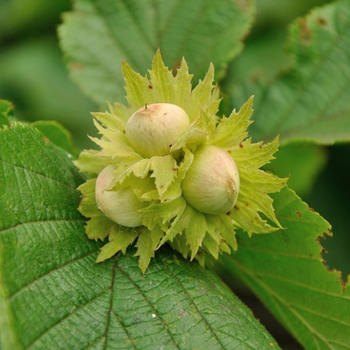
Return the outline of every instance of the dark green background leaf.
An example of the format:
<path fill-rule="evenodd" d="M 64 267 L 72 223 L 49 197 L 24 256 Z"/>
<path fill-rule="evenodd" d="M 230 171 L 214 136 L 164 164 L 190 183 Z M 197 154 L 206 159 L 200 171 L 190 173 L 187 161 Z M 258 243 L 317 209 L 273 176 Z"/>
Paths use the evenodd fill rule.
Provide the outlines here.
<path fill-rule="evenodd" d="M 349 211 L 350 195 L 350 185 L 349 181 L 350 167 L 350 144 L 340 144 L 326 149 L 329 154 L 329 159 L 327 167 L 318 178 L 314 185 L 314 190 L 308 196 L 304 197 L 305 201 L 331 223 L 334 236 L 322 241 L 322 246 L 328 251 L 324 256 L 327 264 L 331 269 L 335 268 L 343 272 L 343 280 L 350 272 L 350 237 L 349 233 L 350 221 Z"/>
<path fill-rule="evenodd" d="M 0 2 L 0 43 L 7 39 L 15 36 L 22 32 L 26 34 L 37 31 L 40 32 L 47 30 L 47 26 L 51 24 L 54 21 L 58 21 L 60 12 L 69 6 L 69 0 L 62 0 L 55 2 L 48 2 L 45 0 L 36 0 L 30 2 L 26 0 L 4 0 Z"/>
<path fill-rule="evenodd" d="M 298 198 L 294 192 L 285 188 L 281 193 L 274 195 L 277 218 L 285 229 L 270 235 L 260 235 L 254 236 L 250 239 L 244 234 L 238 235 L 238 253 L 225 259 L 232 271 L 243 279 L 275 315 L 306 349 L 350 349 L 350 288 L 342 282 L 340 271 L 328 271 L 323 262 L 321 245 L 318 241 L 323 235 L 329 233 L 330 227 L 328 223 Z"/>
<path fill-rule="evenodd" d="M 36 40 L 26 40 L 20 39 L 16 41 L 17 45 L 11 45 L 0 50 L 0 96 L 12 101 L 15 107 L 17 119 L 26 121 L 49 120 L 54 120 L 65 126 L 73 134 L 75 143 L 82 147 L 92 147 L 92 142 L 87 138 L 87 134 L 94 136 L 96 129 L 93 124 L 90 112 L 97 110 L 97 106 L 81 92 L 77 86 L 67 77 L 67 71 L 62 61 L 62 53 L 59 49 L 54 38 L 43 36 Z"/>
<path fill-rule="evenodd" d="M 258 79 L 251 79 L 237 86 L 232 96 L 232 102 L 234 106 L 240 106 L 250 95 L 255 94 L 254 108 L 255 112 L 253 116 L 255 121 L 251 128 L 253 138 L 271 140 L 278 134 L 282 143 L 295 139 L 308 140 L 329 144 L 350 139 L 350 98 L 350 56 L 349 52 L 350 42 L 350 1 L 344 0 L 314 10 L 305 18 L 298 18 L 290 28 L 290 35 L 288 48 L 294 59 L 293 68 L 283 73 L 271 84 Z"/>
<path fill-rule="evenodd" d="M 315 180 L 327 162 L 327 152 L 323 147 L 309 143 L 290 143 L 280 147 L 280 148 L 276 155 L 276 159 L 264 167 L 267 170 L 272 172 L 280 177 L 289 177 L 288 182 L 288 186 L 294 190 L 300 196 L 304 198 L 307 194 L 311 193 Z"/>
<path fill-rule="evenodd" d="M 234 349 L 269 349 L 277 344 L 247 309 L 215 275 L 193 263 L 188 262 L 169 250 L 159 251 L 144 276 L 139 269 L 137 259 L 130 251 L 127 255 L 118 256 L 100 264 L 95 263 L 100 244 L 87 239 L 84 230 L 84 220 L 78 212 L 79 192 L 75 189 L 82 180 L 67 154 L 52 144 L 35 128 L 17 123 L 0 131 L 0 144 L 2 145 L 0 175 L 1 192 L 0 263 L 0 312 L 0 330 L 3 349 L 145 349 Z"/>
<path fill-rule="evenodd" d="M 254 8 L 252 0 L 229 0 L 213 1 L 209 0 L 189 1 L 185 0 L 175 1 L 150 0 L 144 1 L 116 1 L 106 0 L 88 1 L 76 0 L 73 12 L 65 14 L 64 23 L 59 29 L 62 47 L 65 53 L 72 77 L 91 98 L 100 103 L 120 101 L 124 93 L 124 82 L 121 72 L 121 65 L 123 58 L 138 72 L 144 75 L 150 67 L 155 51 L 160 48 L 165 63 L 170 67 L 177 67 L 182 57 L 186 58 L 190 68 L 190 72 L 195 74 L 195 84 L 208 69 L 210 62 L 214 63 L 219 78 L 222 74 L 226 64 L 242 49 L 241 40 L 251 24 Z"/>

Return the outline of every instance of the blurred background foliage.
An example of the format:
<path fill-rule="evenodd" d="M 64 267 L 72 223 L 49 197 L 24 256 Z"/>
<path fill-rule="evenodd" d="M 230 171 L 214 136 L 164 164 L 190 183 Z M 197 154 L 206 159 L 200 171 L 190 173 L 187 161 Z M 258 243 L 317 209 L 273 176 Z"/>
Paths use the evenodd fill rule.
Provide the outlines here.
<path fill-rule="evenodd" d="M 100 108 L 80 91 L 78 87 L 70 80 L 58 42 L 56 30 L 61 21 L 62 13 L 71 9 L 71 4 L 69 0 L 50 2 L 43 0 L 1 0 L 0 5 L 0 98 L 12 101 L 15 106 L 17 119 L 28 122 L 40 120 L 56 120 L 66 127 L 72 134 L 77 148 L 87 148 L 94 147 L 86 136 L 96 134 L 90 113 Z M 334 236 L 321 242 L 327 252 L 324 257 L 329 268 L 342 270 L 344 280 L 350 272 L 349 254 L 350 248 L 350 217 L 349 213 L 350 191 L 349 176 L 350 172 L 350 145 L 338 144 L 327 147 L 302 143 L 293 143 L 282 146 L 275 161 L 268 167 L 280 176 L 290 176 L 289 185 L 304 200 L 332 224 Z M 257 10 L 256 19 L 250 34 L 245 40 L 243 52 L 227 66 L 227 74 L 220 83 L 222 91 L 234 91 L 235 85 L 242 81 L 256 77 L 270 81 L 282 70 L 287 70 L 291 63 L 290 58 L 284 49 L 288 36 L 288 26 L 296 17 L 305 15 L 312 7 L 321 5 L 327 2 L 323 0 L 307 0 L 303 1 L 287 0 L 278 2 L 274 0 L 256 0 Z M 125 102 L 124 97 L 120 96 L 120 102 Z M 225 108 L 241 107 L 226 105 Z"/>
<path fill-rule="evenodd" d="M 68 74 L 63 62 L 62 53 L 59 47 L 56 31 L 58 25 L 61 21 L 61 12 L 70 10 L 71 5 L 69 0 L 64 0 L 56 2 L 49 2 L 42 0 L 27 1 L 23 0 L 2 0 L 0 4 L 0 94 L 1 98 L 8 99 L 14 103 L 17 118 L 29 122 L 37 120 L 56 120 L 65 126 L 73 135 L 76 144 L 80 147 L 88 147 L 92 145 L 86 135 L 96 133 L 89 112 L 99 109 L 89 98 L 84 96 L 76 85 L 70 81 Z"/>

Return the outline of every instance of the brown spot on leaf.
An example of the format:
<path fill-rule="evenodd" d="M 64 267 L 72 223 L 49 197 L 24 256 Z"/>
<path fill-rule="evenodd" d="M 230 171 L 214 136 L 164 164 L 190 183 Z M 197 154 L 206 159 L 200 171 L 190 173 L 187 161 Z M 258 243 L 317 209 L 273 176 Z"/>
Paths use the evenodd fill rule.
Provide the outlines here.
<path fill-rule="evenodd" d="M 299 39 L 301 44 L 305 46 L 310 46 L 313 38 L 313 35 L 307 22 L 304 18 L 300 18 L 298 21 L 299 29 Z"/>
<path fill-rule="evenodd" d="M 317 19 L 317 23 L 321 26 L 325 26 L 328 25 L 328 21 L 323 17 L 318 17 Z"/>
<path fill-rule="evenodd" d="M 151 89 L 149 90 L 153 89 L 153 86 L 152 85 L 148 85 L 148 89 Z"/>
<path fill-rule="evenodd" d="M 82 63 L 78 62 L 71 62 L 69 65 L 70 69 L 78 71 L 82 71 L 86 68 L 85 67 Z"/>
<path fill-rule="evenodd" d="M 255 85 L 259 82 L 262 77 L 262 73 L 260 72 L 256 72 L 256 73 L 250 76 L 249 79 L 252 84 Z"/>
<path fill-rule="evenodd" d="M 243 148 L 244 146 L 241 142 L 239 145 L 240 148 Z"/>
<path fill-rule="evenodd" d="M 236 6 L 241 10 L 246 12 L 250 11 L 251 7 L 252 7 L 251 2 L 244 0 L 238 0 L 240 1 L 236 1 Z"/>
<path fill-rule="evenodd" d="M 43 134 L 42 139 L 45 144 L 48 144 L 49 143 L 49 139 L 45 136 Z"/>
<path fill-rule="evenodd" d="M 300 219 L 302 216 L 302 215 L 299 211 L 295 213 L 297 214 L 297 215 Z"/>
<path fill-rule="evenodd" d="M 180 263 L 176 255 L 174 254 L 173 256 L 174 262 L 176 265 L 180 265 Z"/>

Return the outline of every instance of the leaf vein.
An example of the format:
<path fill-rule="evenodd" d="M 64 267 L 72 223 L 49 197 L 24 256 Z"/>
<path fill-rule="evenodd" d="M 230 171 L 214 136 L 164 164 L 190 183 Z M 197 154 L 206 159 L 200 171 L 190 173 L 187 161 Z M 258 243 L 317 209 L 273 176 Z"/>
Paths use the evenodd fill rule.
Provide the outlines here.
<path fill-rule="evenodd" d="M 130 342 L 132 345 L 133 349 L 137 349 L 136 345 L 135 344 L 134 340 L 131 336 L 127 329 L 122 322 L 121 318 L 120 317 L 115 311 L 116 310 L 112 310 L 112 312 L 115 316 L 118 322 L 122 327 L 123 330 L 127 336 L 130 341 Z"/>
<path fill-rule="evenodd" d="M 305 256 L 287 253 L 285 252 L 278 252 L 274 250 L 271 250 L 259 248 L 257 246 L 253 247 L 255 248 L 251 247 L 244 246 L 244 244 L 239 245 L 245 250 L 253 252 L 257 252 L 264 253 L 270 255 L 274 255 L 278 256 L 289 257 L 297 259 L 299 262 L 299 259 L 303 259 L 313 261 L 322 261 L 321 259 L 316 257 L 307 255 Z"/>
<path fill-rule="evenodd" d="M 52 325 L 44 332 L 37 337 L 32 343 L 28 345 L 27 349 L 29 349 L 33 347 L 41 338 L 51 330 L 56 327 L 64 321 L 71 317 L 73 315 L 77 312 L 85 307 L 91 303 L 96 300 L 109 290 L 111 288 L 105 288 L 107 289 L 103 290 L 93 298 L 88 301 L 87 303 L 83 304 L 78 307 L 61 319 L 56 323 Z"/>
<path fill-rule="evenodd" d="M 120 319 L 118 315 L 114 312 L 113 307 L 113 295 L 115 291 L 114 287 L 115 285 L 116 273 L 118 265 L 118 261 L 120 254 L 121 253 L 117 253 L 114 258 L 114 262 L 112 272 L 111 282 L 110 293 L 109 309 L 107 318 L 106 327 L 104 334 L 104 344 L 103 348 L 107 350 L 108 332 L 111 320 L 111 316 L 113 312 L 117 317 L 117 320 L 120 321 Z M 126 330 L 123 326 L 122 328 L 128 337 L 131 342 L 132 343 L 133 343 L 132 339 Z"/>
<path fill-rule="evenodd" d="M 128 61 L 132 66 L 137 67 L 137 63 L 133 58 L 134 55 L 128 53 L 128 45 L 123 45 L 122 41 L 118 41 L 116 37 L 114 36 L 112 28 L 110 24 L 107 20 L 106 17 L 96 2 L 92 4 L 95 8 L 96 14 L 101 21 L 105 26 L 107 30 L 108 35 L 110 38 L 112 43 L 122 52 L 125 57 L 128 57 Z M 112 69 L 112 65 L 110 69 L 108 69 L 108 67 L 108 66 L 104 64 L 99 66 L 102 67 L 108 70 L 109 70 L 109 75 L 115 75 L 115 73 Z M 94 50 L 91 50 L 90 53 L 97 58 L 94 62 L 98 62 L 98 57 L 96 55 Z"/>
<path fill-rule="evenodd" d="M 254 322 L 253 322 L 252 318 L 246 316 L 241 308 L 236 308 L 236 312 L 237 310 L 246 320 L 250 322 L 251 326 L 255 328 L 258 328 L 257 324 Z M 212 285 L 213 289 L 219 290 L 219 292 L 221 292 L 217 286 L 217 285 L 212 282 L 214 281 L 212 281 L 208 278 L 206 274 L 204 274 L 202 269 L 200 269 L 199 272 L 203 277 L 204 278 Z"/>
<path fill-rule="evenodd" d="M 338 30 L 337 36 L 327 50 L 323 55 L 323 59 L 313 65 L 314 70 L 313 72 L 304 83 L 300 82 L 300 86 L 302 87 L 292 100 L 289 102 L 289 106 L 283 115 L 281 115 L 277 122 L 272 125 L 270 129 L 266 134 L 266 139 L 269 139 L 275 136 L 281 129 L 282 131 L 284 123 L 289 120 L 293 110 L 298 106 L 303 105 L 300 102 L 305 95 L 305 91 L 310 91 L 311 84 L 316 81 L 316 77 L 320 74 L 322 74 L 329 71 L 329 69 L 324 67 L 330 61 L 333 54 L 337 57 L 335 50 L 338 46 L 341 50 L 339 43 L 343 38 L 347 34 Z M 305 125 L 313 124 L 323 117 L 320 114 L 311 120 L 307 119 L 303 125 L 304 126 L 298 125 L 295 130 L 305 128 Z M 322 112 L 328 109 L 334 104 L 334 95 L 328 99 L 333 102 L 331 103 L 324 101 L 324 106 Z M 266 101 L 270 95 L 268 90 L 267 93 L 263 95 L 263 99 L 261 101 L 261 105 L 266 105 Z M 264 124 L 258 124 L 255 128 L 262 130 Z M 335 91 L 334 93 L 339 95 L 339 92 Z M 292 73 L 296 74 L 295 73 L 295 67 Z M 293 55 L 297 57 L 297 54 Z M 339 86 L 339 89 L 342 90 Z"/>
<path fill-rule="evenodd" d="M 39 220 L 33 221 L 21 222 L 9 227 L 3 228 L 5 229 L 0 230 L 0 234 L 3 234 L 10 230 L 15 229 L 18 227 L 35 224 L 48 223 L 53 222 L 51 223 L 66 222 L 84 222 L 84 224 L 86 220 L 83 218 L 71 218 L 63 219 L 65 218 L 61 219 L 55 219 Z"/>
<path fill-rule="evenodd" d="M 310 286 L 309 284 L 304 284 L 294 280 L 288 279 L 284 277 L 283 278 L 279 276 L 266 273 L 257 273 L 254 275 L 262 277 L 266 277 L 287 283 L 291 284 L 296 285 L 305 289 L 325 295 L 327 295 L 335 298 L 344 299 L 350 300 L 350 297 L 343 295 L 335 294 L 337 293 L 326 292 L 323 290 L 311 287 Z M 245 269 L 248 274 L 247 269 Z"/>
<path fill-rule="evenodd" d="M 92 255 L 99 251 L 99 248 L 95 250 L 90 252 L 85 255 L 76 258 L 62 265 L 57 267 L 34 279 L 27 284 L 23 286 L 11 295 L 8 296 L 6 300 L 11 301 L 14 297 L 28 288 L 33 284 L 39 281 L 50 274 L 55 271 L 58 271 L 76 262 Z"/>
<path fill-rule="evenodd" d="M 265 289 L 268 294 L 274 299 L 278 302 L 283 305 L 294 314 L 295 317 L 300 320 L 300 321 L 309 331 L 313 335 L 321 340 L 325 344 L 327 344 L 327 340 L 295 309 L 290 306 L 294 304 L 284 298 L 259 277 L 266 275 L 259 273 L 253 273 L 243 265 L 236 261 L 237 265 L 239 265 L 241 269 L 245 271 L 246 274 L 255 281 L 255 283 L 259 284 L 261 288 Z M 303 287 L 323 294 L 327 294 L 333 297 L 343 298 L 341 296 L 335 294 L 321 292 L 318 290 L 312 290 L 309 286 L 305 285 L 300 285 Z M 274 276 L 266 276 L 269 277 L 274 278 L 277 280 L 281 280 L 285 282 L 289 282 L 295 284 L 299 283 L 289 281 L 289 280 Z M 290 316 L 289 318 L 283 320 L 287 323 L 291 322 Z M 319 347 L 316 342 L 316 338 L 314 338 L 315 346 Z M 298 340 L 300 338 L 295 334 L 294 334 Z M 293 326 L 289 328 L 293 331 Z M 283 314 L 285 312 L 279 311 Z M 279 309 L 279 304 L 277 304 L 277 305 Z"/>
<path fill-rule="evenodd" d="M 292 306 L 297 309 L 297 308 L 301 310 L 305 311 L 313 315 L 321 317 L 327 319 L 325 320 L 330 320 L 341 325 L 348 326 L 349 328 L 350 324 L 345 322 L 344 322 L 339 319 L 335 319 L 334 317 L 329 317 L 331 316 L 327 315 L 317 312 L 313 309 L 308 308 L 303 305 L 298 304 L 294 302 L 295 303 L 291 303 Z"/>
<path fill-rule="evenodd" d="M 153 47 L 153 45 L 149 38 L 149 34 L 148 36 L 147 34 L 140 25 L 140 21 L 137 19 L 132 10 L 128 5 L 128 2 L 124 0 L 122 3 L 123 3 L 124 7 L 128 12 L 130 15 L 130 19 L 131 17 L 133 21 L 135 26 L 143 38 L 148 44 L 151 48 L 152 46 L 155 52 L 157 49 L 156 47 Z"/>
<path fill-rule="evenodd" d="M 120 266 L 116 266 L 120 271 L 131 283 L 139 292 L 142 296 L 143 298 L 150 307 L 155 315 L 157 315 L 157 316 L 161 322 L 165 330 L 169 336 L 171 340 L 177 349 L 180 349 L 176 341 L 173 336 L 170 332 L 168 326 L 167 328 L 166 320 L 164 320 L 147 297 L 144 292 L 135 282 L 126 271 L 124 271 Z"/>
<path fill-rule="evenodd" d="M 168 266 L 161 256 L 160 259 L 162 262 L 164 267 L 174 279 L 176 282 L 187 296 L 192 304 L 196 310 L 197 314 L 201 317 L 206 326 L 209 330 L 211 332 L 212 336 L 217 342 L 221 347 L 223 349 L 225 349 L 225 347 L 222 343 L 218 337 L 216 333 L 210 324 L 204 316 L 202 312 L 197 306 L 197 305 L 192 297 L 189 293 L 187 289 L 186 289 L 178 278 Z"/>
<path fill-rule="evenodd" d="M 11 163 L 3 159 L 1 159 L 2 163 L 12 166 L 14 168 L 16 168 L 24 170 L 25 174 L 27 172 L 37 175 L 38 177 L 42 177 L 51 180 L 56 183 L 70 189 L 76 190 L 76 187 L 74 187 L 69 184 L 63 182 L 58 179 L 45 175 L 31 169 L 26 168 L 23 166 L 19 166 L 21 165 Z"/>

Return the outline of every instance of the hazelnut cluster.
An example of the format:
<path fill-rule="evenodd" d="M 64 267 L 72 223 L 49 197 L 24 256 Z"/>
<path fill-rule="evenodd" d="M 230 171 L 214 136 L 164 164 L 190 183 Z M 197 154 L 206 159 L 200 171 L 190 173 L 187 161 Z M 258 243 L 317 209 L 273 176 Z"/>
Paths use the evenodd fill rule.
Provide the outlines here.
<path fill-rule="evenodd" d="M 125 252 L 129 245 L 136 244 L 140 268 L 145 271 L 156 250 L 167 242 L 185 257 L 195 258 L 204 266 L 206 254 L 210 254 L 216 259 L 220 253 L 238 249 L 234 231 L 239 227 L 251 235 L 255 233 L 268 233 L 279 229 L 280 225 L 275 216 L 270 193 L 279 191 L 286 181 L 264 171 L 260 168 L 272 159 L 278 147 L 278 139 L 268 144 L 252 143 L 246 132 L 252 112 L 252 97 L 238 112 L 234 111 L 227 117 L 217 115 L 220 102 L 218 89 L 213 85 L 214 70 L 211 65 L 205 78 L 193 90 L 187 65 L 184 59 L 175 76 L 166 68 L 158 51 L 154 59 L 149 79 L 136 73 L 124 61 L 123 70 L 129 107 L 117 103 L 110 107 L 110 112 L 92 113 L 102 138 L 92 138 L 101 150 L 84 150 L 75 164 L 90 177 L 79 188 L 83 196 L 78 210 L 87 218 L 86 232 L 89 238 L 105 240 L 108 236 L 109 241 L 101 250 L 96 261 L 103 261 L 119 251 Z"/>

